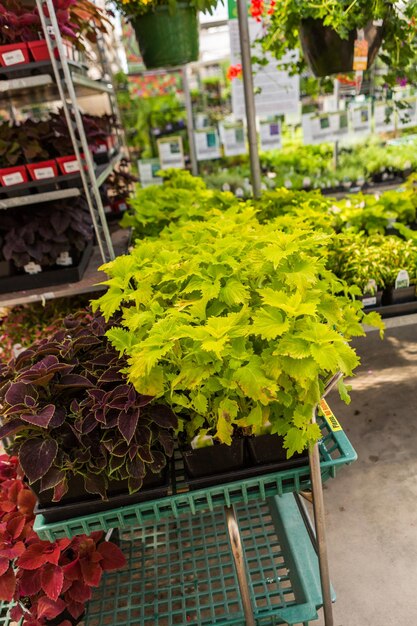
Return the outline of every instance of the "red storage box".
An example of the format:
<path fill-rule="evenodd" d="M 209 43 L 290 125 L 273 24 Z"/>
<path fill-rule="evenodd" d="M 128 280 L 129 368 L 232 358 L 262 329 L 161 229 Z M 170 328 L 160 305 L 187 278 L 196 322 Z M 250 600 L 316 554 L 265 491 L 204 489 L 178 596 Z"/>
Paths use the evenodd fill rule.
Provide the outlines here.
<path fill-rule="evenodd" d="M 7 168 L 0 168 L 0 184 L 3 186 L 10 186 L 24 183 L 28 181 L 28 176 L 25 165 L 16 166 Z"/>
<path fill-rule="evenodd" d="M 69 156 L 59 157 L 55 160 L 57 161 L 62 174 L 66 175 L 76 173 L 80 171 L 80 167 L 75 155 L 71 155 Z M 82 152 L 81 157 L 84 158 L 84 154 Z"/>
<path fill-rule="evenodd" d="M 0 46 L 0 66 L 7 67 L 19 64 L 25 64 L 29 63 L 29 53 L 27 43 L 21 42 L 22 43 L 17 43 L 5 45 Z"/>
<path fill-rule="evenodd" d="M 58 176 L 58 169 L 56 161 L 53 159 L 49 160 L 36 163 L 27 164 L 26 166 L 33 181 L 43 180 L 51 178 Z"/>
<path fill-rule="evenodd" d="M 47 45 L 46 40 L 37 40 L 35 41 L 28 42 L 29 49 L 34 61 L 45 61 L 50 59 L 49 52 Z M 66 58 L 71 59 L 73 58 L 73 46 L 69 41 L 63 40 Z M 55 49 L 55 57 L 58 58 L 58 53 Z"/>

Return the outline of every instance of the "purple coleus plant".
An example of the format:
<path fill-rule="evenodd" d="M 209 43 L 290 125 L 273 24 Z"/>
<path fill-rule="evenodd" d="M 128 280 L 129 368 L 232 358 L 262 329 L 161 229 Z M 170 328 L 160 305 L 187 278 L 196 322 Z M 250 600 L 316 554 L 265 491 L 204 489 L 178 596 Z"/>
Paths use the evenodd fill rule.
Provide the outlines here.
<path fill-rule="evenodd" d="M 2 254 L 7 261 L 12 260 L 19 269 L 32 261 L 39 264 L 43 267 L 48 267 L 55 264 L 58 257 L 62 252 L 71 251 L 82 252 L 88 243 L 93 237 L 93 229 L 90 215 L 85 197 L 74 200 L 68 200 L 54 205 L 12 215 L 6 214 L 0 216 L 0 231 L 4 232 L 3 239 Z"/>
<path fill-rule="evenodd" d="M 3 416 L 0 437 L 11 439 L 10 452 L 18 456 L 20 464 L 29 482 L 39 493 L 53 488 L 53 501 L 58 503 L 67 492 L 71 478 L 83 477 L 85 490 L 92 494 L 99 494 L 104 500 L 113 481 L 127 481 L 130 494 L 139 491 L 146 475 L 162 471 L 174 449 L 174 430 L 177 426 L 177 417 L 168 407 L 157 404 L 153 398 L 138 394 L 121 371 L 127 365 L 104 336 L 111 325 L 100 316 L 87 310 L 65 318 L 62 323 L 64 328 L 47 339 L 41 340 L 0 369 L 0 400 Z"/>

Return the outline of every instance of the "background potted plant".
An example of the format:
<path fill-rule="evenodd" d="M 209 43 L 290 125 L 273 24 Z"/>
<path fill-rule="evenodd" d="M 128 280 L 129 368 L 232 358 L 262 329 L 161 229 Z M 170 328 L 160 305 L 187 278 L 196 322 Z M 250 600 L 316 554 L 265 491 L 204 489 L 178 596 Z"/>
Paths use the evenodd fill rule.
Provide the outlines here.
<path fill-rule="evenodd" d="M 162 484 L 165 479 L 163 472 L 174 445 L 172 431 L 176 424 L 175 415 L 165 406 L 152 404 L 152 398 L 138 394 L 120 371 L 127 365 L 103 335 L 107 327 L 102 317 L 83 311 L 75 316 L 69 316 L 62 321 L 63 328 L 45 340 L 40 341 L 11 361 L 1 371 L 1 393 L 3 400 L 3 425 L 0 430 L 2 436 L 13 436 L 11 447 L 18 458 L 27 479 L 37 494 L 45 517 L 49 519 L 58 519 L 58 515 L 76 515 L 122 505 L 133 500 L 129 495 L 138 492 L 143 485 L 153 486 Z M 58 509 L 53 503 L 62 502 L 64 509 Z M 107 501 L 110 496 L 117 496 L 111 503 Z"/>
<path fill-rule="evenodd" d="M 198 19 L 197 11 L 211 12 L 217 4 L 217 0 L 186 0 L 179 2 L 175 0 L 126 0 L 116 0 L 116 5 L 131 22 L 135 31 L 144 64 L 148 69 L 181 65 L 189 62 L 198 60 L 199 50 Z"/>
<path fill-rule="evenodd" d="M 126 560 L 119 548 L 113 543 L 104 540 L 104 532 L 94 532 L 89 536 L 81 535 L 68 539 L 59 539 L 53 543 L 40 540 L 33 528 L 36 498 L 23 481 L 17 458 L 1 455 L 0 463 L 0 601 L 15 602 L 9 613 L 10 619 L 25 626 L 44 626 L 48 625 L 73 626 L 81 621 L 85 608 L 85 603 L 91 598 L 93 589 L 99 585 L 103 572 L 117 570 L 125 566 Z"/>
<path fill-rule="evenodd" d="M 415 3 L 398 3 L 393 0 L 376 0 L 372 2 L 365 0 L 342 0 L 338 2 L 322 2 L 290 0 L 286 2 L 274 2 L 268 15 L 269 2 L 259 3 L 259 0 L 252 0 L 252 10 L 261 20 L 264 14 L 268 22 L 267 33 L 263 44 L 281 59 L 287 51 L 299 48 L 299 37 L 304 55 L 297 67 L 301 71 L 306 60 L 317 76 L 353 71 L 354 45 L 355 40 L 364 38 L 368 43 L 367 67 L 371 66 L 382 42 L 383 51 L 380 56 L 386 67 L 384 78 L 385 83 L 395 87 L 397 76 L 405 76 L 411 71 L 417 51 L 417 45 L 415 35 L 415 19 L 417 15 L 417 7 Z"/>
<path fill-rule="evenodd" d="M 6 214 L 0 216 L 0 231 L 4 232 L 2 252 L 6 260 L 12 261 L 17 269 L 34 273 L 33 263 L 38 267 L 37 271 L 60 264 L 60 256 L 66 254 L 66 262 L 62 265 L 71 265 L 79 260 L 80 255 L 94 236 L 87 205 L 85 199 L 81 198 L 74 201 L 68 201 L 46 208 L 42 207 L 31 211 L 12 215 Z"/>

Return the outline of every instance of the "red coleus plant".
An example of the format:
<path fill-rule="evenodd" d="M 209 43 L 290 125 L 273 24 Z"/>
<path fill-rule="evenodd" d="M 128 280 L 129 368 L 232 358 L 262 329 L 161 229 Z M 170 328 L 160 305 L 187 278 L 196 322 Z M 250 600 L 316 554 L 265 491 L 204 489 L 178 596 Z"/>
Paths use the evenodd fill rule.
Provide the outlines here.
<path fill-rule="evenodd" d="M 0 457 L 0 600 L 16 603 L 10 610 L 10 618 L 15 621 L 23 619 L 22 626 L 42 626 L 62 615 L 60 626 L 72 626 L 71 618 L 77 620 L 84 612 L 86 602 L 91 598 L 92 589 L 99 586 L 103 572 L 119 569 L 125 565 L 125 557 L 114 543 L 103 541 L 103 532 L 93 532 L 90 536 L 80 535 L 70 539 L 66 538 L 58 539 L 54 542 L 40 540 L 33 529 L 35 496 L 20 478 L 17 458 L 4 455 Z"/>

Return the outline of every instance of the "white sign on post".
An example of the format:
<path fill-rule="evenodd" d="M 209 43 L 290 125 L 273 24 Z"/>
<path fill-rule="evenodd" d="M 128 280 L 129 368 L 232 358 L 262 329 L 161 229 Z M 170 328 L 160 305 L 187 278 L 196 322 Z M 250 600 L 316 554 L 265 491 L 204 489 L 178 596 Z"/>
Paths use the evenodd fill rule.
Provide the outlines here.
<path fill-rule="evenodd" d="M 264 120 L 260 121 L 260 144 L 261 150 L 267 151 L 273 149 L 279 149 L 282 147 L 281 126 L 280 122 L 276 119 L 277 120 Z"/>
<path fill-rule="evenodd" d="M 194 130 L 194 135 L 197 160 L 206 160 L 221 158 L 220 141 L 218 131 L 214 126 L 203 130 Z"/>
<path fill-rule="evenodd" d="M 417 125 L 417 98 L 411 99 L 406 99 L 407 106 L 406 108 L 397 110 L 397 128 L 401 129 L 413 127 Z"/>
<path fill-rule="evenodd" d="M 318 144 L 326 142 L 334 142 L 338 141 L 343 137 L 348 135 L 348 113 L 344 111 L 338 112 L 318 114 L 306 114 L 302 116 L 302 124 L 304 139 L 304 144 Z"/>
<path fill-rule="evenodd" d="M 138 161 L 138 168 L 141 185 L 145 187 L 152 185 L 162 184 L 163 180 L 161 177 L 157 176 L 157 172 L 162 168 L 158 159 L 143 159 Z"/>
<path fill-rule="evenodd" d="M 395 118 L 394 109 L 392 105 L 388 105 L 384 103 L 376 103 L 374 109 L 374 131 L 378 133 L 387 132 L 391 132 L 395 130 Z"/>
<path fill-rule="evenodd" d="M 356 106 L 349 109 L 349 117 L 350 121 L 351 129 L 353 133 L 363 135 L 367 135 L 371 134 L 372 130 L 371 124 L 372 120 L 371 103 L 361 106 Z"/>
<path fill-rule="evenodd" d="M 283 65 L 298 56 L 297 52 L 290 52 L 279 62 L 269 52 L 266 56 L 269 62 L 266 66 L 254 64 L 253 68 L 254 86 L 256 94 L 255 99 L 256 112 L 258 116 L 279 115 L 294 112 L 298 107 L 300 92 L 300 76 L 290 76 L 288 72 L 279 69 L 279 64 Z M 245 117 L 245 106 L 243 84 L 242 79 L 236 78 L 232 80 L 232 107 L 234 116 L 238 119 Z M 238 19 L 229 19 L 229 27 L 232 64 L 237 64 L 241 62 Z M 249 18 L 250 38 L 254 55 L 261 57 L 264 55 L 258 44 L 254 45 L 255 41 L 263 36 L 263 26 L 253 18 Z"/>
<path fill-rule="evenodd" d="M 243 122 L 229 123 L 223 122 L 220 126 L 220 136 L 224 151 L 224 156 L 235 156 L 245 154 L 247 153 L 247 147 L 244 127 Z"/>
<path fill-rule="evenodd" d="M 171 136 L 169 137 L 161 138 L 157 140 L 158 151 L 161 169 L 170 169 L 168 168 L 183 169 L 185 166 L 184 155 L 182 137 L 180 136 Z"/>

